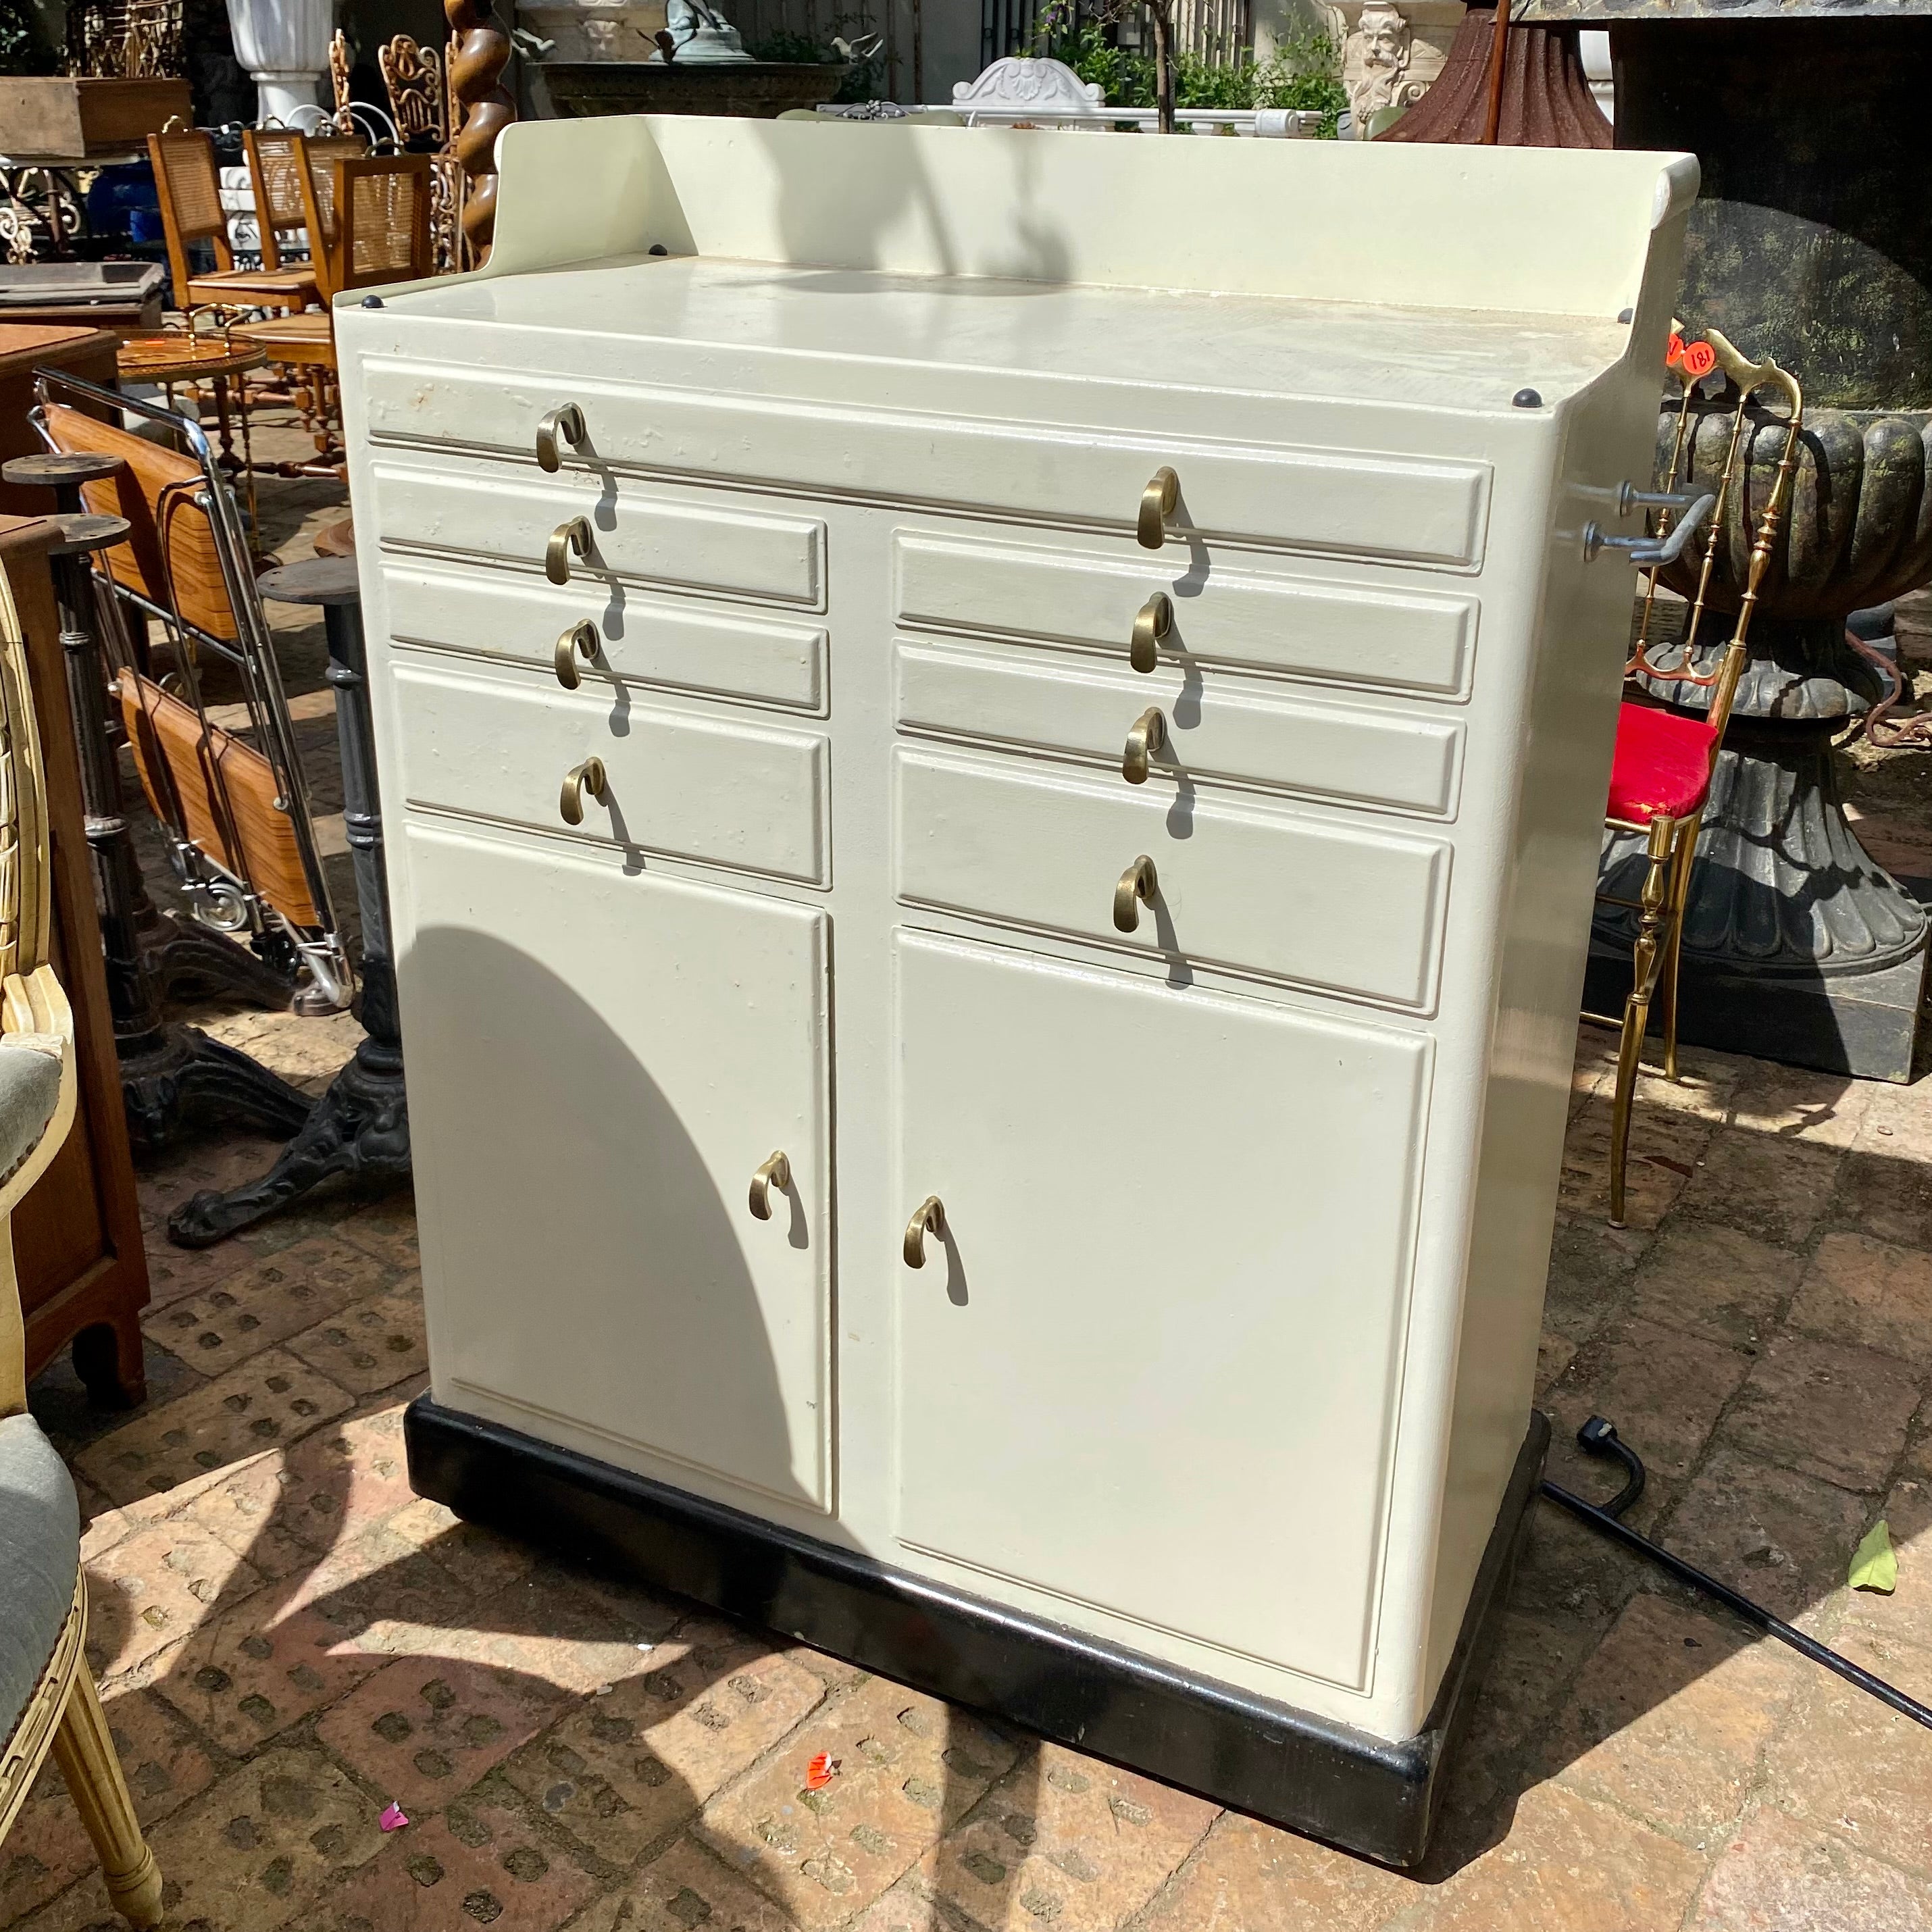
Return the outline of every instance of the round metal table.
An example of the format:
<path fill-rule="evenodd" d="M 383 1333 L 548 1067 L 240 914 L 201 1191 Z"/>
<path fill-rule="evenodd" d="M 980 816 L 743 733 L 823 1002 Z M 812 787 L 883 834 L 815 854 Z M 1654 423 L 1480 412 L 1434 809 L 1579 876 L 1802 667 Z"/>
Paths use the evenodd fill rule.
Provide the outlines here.
<path fill-rule="evenodd" d="M 122 382 L 158 384 L 168 393 L 169 407 L 174 407 L 172 390 L 178 384 L 209 382 L 214 396 L 220 460 L 230 471 L 253 467 L 245 383 L 237 383 L 235 416 L 238 416 L 243 453 L 238 459 L 235 453 L 229 392 L 229 380 L 265 365 L 268 359 L 264 350 L 252 344 L 181 332 L 131 336 L 121 344 L 116 360 Z"/>

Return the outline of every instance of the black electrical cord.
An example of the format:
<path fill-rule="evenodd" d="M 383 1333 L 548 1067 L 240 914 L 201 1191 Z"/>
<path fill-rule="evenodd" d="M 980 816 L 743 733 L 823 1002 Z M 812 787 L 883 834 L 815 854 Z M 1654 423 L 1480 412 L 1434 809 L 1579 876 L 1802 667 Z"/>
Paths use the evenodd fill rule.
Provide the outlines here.
<path fill-rule="evenodd" d="M 1578 1430 L 1578 1444 L 1591 1456 L 1614 1458 L 1622 1464 L 1628 1477 L 1623 1488 L 1605 1504 L 1594 1504 L 1546 1478 L 1540 1486 L 1544 1495 L 1593 1528 L 1662 1568 L 1679 1580 L 1720 1603 L 1740 1618 L 1928 1729 L 1932 1729 L 1932 1710 L 1779 1618 L 1739 1592 L 1630 1528 L 1620 1519 L 1645 1489 L 1646 1474 L 1640 1457 L 1619 1438 L 1613 1423 L 1594 1415 Z"/>

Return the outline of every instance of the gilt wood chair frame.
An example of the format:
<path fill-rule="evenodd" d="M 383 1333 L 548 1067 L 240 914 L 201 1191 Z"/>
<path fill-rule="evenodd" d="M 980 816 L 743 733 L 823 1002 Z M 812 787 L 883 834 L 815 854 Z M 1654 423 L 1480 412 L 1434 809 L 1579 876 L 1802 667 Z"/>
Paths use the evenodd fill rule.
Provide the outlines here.
<path fill-rule="evenodd" d="M 283 937 L 309 970 L 320 1000 L 339 1009 L 347 1005 L 354 982 L 315 837 L 312 810 L 273 640 L 259 596 L 238 506 L 200 424 L 137 398 L 104 391 L 80 379 L 44 370 L 36 376 L 37 404 L 29 416 L 49 448 L 60 448 L 46 412 L 51 406 L 131 411 L 165 427 L 182 440 L 202 472 L 198 484 L 155 512 L 161 537 L 159 559 L 144 559 L 130 545 L 138 568 L 115 569 L 112 552 L 95 571 L 97 584 L 143 618 L 158 619 L 172 645 L 181 688 L 176 694 L 194 712 L 199 747 L 193 778 L 216 831 L 212 840 L 195 838 L 182 772 L 154 757 L 148 766 L 164 765 L 153 790 L 175 867 L 196 917 L 220 932 Z M 206 650 L 238 672 L 255 748 L 273 773 L 274 811 L 286 818 L 313 925 L 275 906 L 248 867 L 248 828 L 227 777 L 226 750 L 233 736 L 209 720 L 202 694 L 196 653 Z M 165 519 L 191 510 L 205 519 L 234 634 L 226 637 L 185 614 L 182 592 L 170 567 Z"/>
<path fill-rule="evenodd" d="M 76 1118 L 78 1087 L 72 1011 L 47 957 L 52 928 L 45 784 L 24 638 L 10 586 L 0 572 L 0 1032 L 58 1043 L 61 1078 L 54 1112 L 37 1144 L 0 1186 L 0 1418 L 26 1410 L 25 1333 L 14 1260 L 11 1221 L 14 1210 L 59 1153 Z M 14 1824 L 48 1755 L 53 1756 L 98 1856 L 111 1904 L 137 1928 L 154 1928 L 161 1919 L 161 1876 L 141 1832 L 84 1652 L 88 1612 L 85 1572 L 77 1564 L 73 1596 L 47 1660 L 9 1736 L 0 1739 L 0 1840 Z"/>

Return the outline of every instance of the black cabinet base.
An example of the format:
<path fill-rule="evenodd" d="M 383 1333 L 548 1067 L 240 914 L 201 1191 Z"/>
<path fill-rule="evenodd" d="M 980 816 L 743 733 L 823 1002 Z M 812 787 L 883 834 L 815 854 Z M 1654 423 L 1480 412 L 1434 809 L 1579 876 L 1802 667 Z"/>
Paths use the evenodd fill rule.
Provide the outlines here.
<path fill-rule="evenodd" d="M 437 1405 L 424 1396 L 409 1407 L 405 1435 L 412 1486 L 460 1515 L 786 1634 L 859 1666 L 1388 1864 L 1412 1865 L 1426 1849 L 1445 1764 L 1472 1705 L 1501 1612 L 1550 1442 L 1547 1421 L 1533 1413 L 1436 1705 L 1420 1732 L 1394 1744 L 861 1556 Z"/>

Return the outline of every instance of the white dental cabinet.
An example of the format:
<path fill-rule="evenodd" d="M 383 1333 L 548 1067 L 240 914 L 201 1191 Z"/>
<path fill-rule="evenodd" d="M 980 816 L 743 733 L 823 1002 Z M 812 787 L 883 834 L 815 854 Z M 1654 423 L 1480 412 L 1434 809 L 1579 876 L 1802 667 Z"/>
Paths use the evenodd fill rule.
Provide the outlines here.
<path fill-rule="evenodd" d="M 433 1388 L 409 1420 L 413 1479 L 463 1514 L 590 1555 L 930 1689 L 1389 1861 L 1414 1860 L 1542 1459 L 1532 1378 L 1632 578 L 1616 556 L 1585 560 L 1586 524 L 1618 531 L 1618 484 L 1646 484 L 1692 161 L 1648 155 L 640 117 L 518 125 L 506 136 L 495 250 L 481 272 L 346 299 L 336 315 L 408 1072 Z"/>

